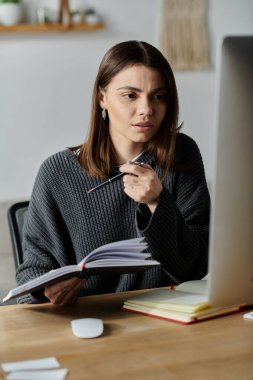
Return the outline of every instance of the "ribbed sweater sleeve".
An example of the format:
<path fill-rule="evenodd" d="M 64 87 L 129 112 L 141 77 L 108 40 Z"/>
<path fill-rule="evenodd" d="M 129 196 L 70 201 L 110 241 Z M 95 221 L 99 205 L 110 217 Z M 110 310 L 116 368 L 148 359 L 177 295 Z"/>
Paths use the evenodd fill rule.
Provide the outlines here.
<path fill-rule="evenodd" d="M 24 263 L 18 268 L 16 276 L 18 284 L 25 283 L 48 272 L 53 269 L 73 263 L 77 263 L 75 259 L 71 260 L 72 247 L 68 238 L 68 232 L 56 199 L 54 196 L 56 190 L 55 185 L 55 179 L 59 173 L 56 166 L 51 164 L 51 159 L 47 159 L 42 165 L 37 175 L 24 227 L 23 238 Z M 43 296 L 43 292 L 37 292 L 35 297 L 27 295 L 21 297 L 22 302 L 29 302 L 46 301 L 47 299 Z"/>
<path fill-rule="evenodd" d="M 164 271 L 177 283 L 193 279 L 200 279 L 207 273 L 207 259 L 209 227 L 209 209 L 210 201 L 204 171 L 202 159 L 198 148 L 195 142 L 185 135 L 181 135 L 179 143 L 178 155 L 180 156 L 179 169 L 172 172 L 172 192 L 166 187 L 163 188 L 158 205 L 152 217 L 146 205 L 140 204 L 136 214 L 136 222 L 140 235 L 145 237 L 148 243 L 154 259 L 162 263 Z"/>

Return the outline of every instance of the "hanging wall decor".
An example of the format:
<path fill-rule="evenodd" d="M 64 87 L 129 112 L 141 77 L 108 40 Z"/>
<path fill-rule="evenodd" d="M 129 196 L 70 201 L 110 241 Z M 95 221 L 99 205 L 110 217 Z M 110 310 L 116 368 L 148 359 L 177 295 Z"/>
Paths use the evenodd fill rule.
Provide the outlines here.
<path fill-rule="evenodd" d="M 162 0 L 161 9 L 160 38 L 160 49 L 169 61 L 174 70 L 186 70 L 207 69 L 209 65 L 208 48 L 206 22 L 206 0 Z"/>

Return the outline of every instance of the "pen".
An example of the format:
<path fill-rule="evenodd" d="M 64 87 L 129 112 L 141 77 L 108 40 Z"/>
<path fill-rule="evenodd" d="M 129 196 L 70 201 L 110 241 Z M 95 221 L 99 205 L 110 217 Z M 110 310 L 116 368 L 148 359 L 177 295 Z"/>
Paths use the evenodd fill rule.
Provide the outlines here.
<path fill-rule="evenodd" d="M 87 191 L 87 193 L 90 193 L 105 186 L 110 183 L 125 175 L 126 174 L 128 173 L 126 173 L 122 172 L 117 175 L 109 179 L 93 188 Z M 130 163 L 135 165 L 142 166 L 144 164 L 143 162 L 131 161 Z"/>

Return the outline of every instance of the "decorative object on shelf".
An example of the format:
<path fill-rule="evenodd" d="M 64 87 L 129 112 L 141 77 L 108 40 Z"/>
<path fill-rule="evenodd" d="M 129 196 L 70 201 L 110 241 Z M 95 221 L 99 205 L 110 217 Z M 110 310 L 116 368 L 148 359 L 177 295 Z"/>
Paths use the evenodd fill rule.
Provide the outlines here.
<path fill-rule="evenodd" d="M 48 9 L 47 8 L 39 7 L 36 12 L 36 20 L 38 24 L 50 24 L 51 22 L 49 15 Z"/>
<path fill-rule="evenodd" d="M 79 24 L 83 22 L 82 17 L 82 13 L 78 10 L 71 10 L 72 20 L 73 24 Z"/>
<path fill-rule="evenodd" d="M 85 11 L 85 15 L 84 15 L 85 17 L 84 22 L 86 22 L 88 24 L 95 24 L 99 22 L 99 18 L 97 13 L 95 9 L 93 8 L 87 8 Z"/>
<path fill-rule="evenodd" d="M 61 0 L 60 3 L 60 16 L 59 21 L 60 23 L 65 25 L 71 27 L 72 23 L 72 15 L 70 9 L 68 0 Z"/>
<path fill-rule="evenodd" d="M 206 23 L 206 0 L 163 0 L 161 10 L 160 37 L 160 49 L 171 64 L 174 70 L 192 70 L 205 69 L 209 68 L 209 60 Z"/>
<path fill-rule="evenodd" d="M 22 21 L 23 17 L 23 9 L 22 7 L 21 0 L 0 0 L 0 24 L 5 26 L 9 26 L 18 24 Z"/>
<path fill-rule="evenodd" d="M 85 10 L 84 5 L 80 5 L 80 2 L 77 2 L 72 0 L 68 3 L 70 3 L 70 10 L 72 18 L 73 25 L 74 24 L 79 24 L 84 23 L 84 14 Z"/>

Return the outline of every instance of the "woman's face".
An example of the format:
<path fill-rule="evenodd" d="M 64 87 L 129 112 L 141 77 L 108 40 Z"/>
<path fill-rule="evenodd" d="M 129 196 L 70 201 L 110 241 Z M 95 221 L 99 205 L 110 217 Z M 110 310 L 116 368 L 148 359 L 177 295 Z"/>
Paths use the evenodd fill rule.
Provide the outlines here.
<path fill-rule="evenodd" d="M 126 144 L 130 147 L 137 145 L 142 149 L 145 143 L 149 141 L 157 132 L 166 114 L 167 94 L 165 80 L 158 70 L 152 69 L 141 64 L 128 66 L 116 75 L 110 82 L 106 89 L 101 91 L 99 97 L 99 103 L 102 108 L 106 108 L 109 119 L 109 128 L 110 136 L 115 147 L 119 147 Z"/>

